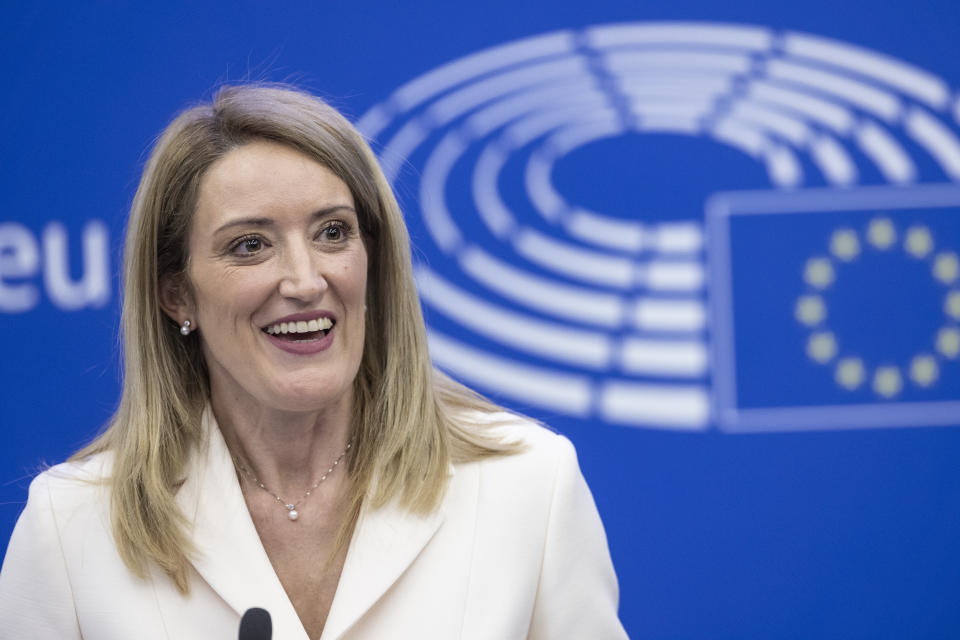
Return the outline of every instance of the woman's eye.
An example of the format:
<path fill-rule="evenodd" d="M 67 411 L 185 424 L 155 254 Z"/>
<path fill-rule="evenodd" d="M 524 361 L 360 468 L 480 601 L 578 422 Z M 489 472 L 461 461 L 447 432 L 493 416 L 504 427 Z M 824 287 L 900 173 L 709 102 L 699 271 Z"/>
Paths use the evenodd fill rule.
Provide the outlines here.
<path fill-rule="evenodd" d="M 259 237 L 251 236 L 249 237 L 242 238 L 235 243 L 232 249 L 233 253 L 241 255 L 248 255 L 256 253 L 263 249 L 263 242 Z"/>
<path fill-rule="evenodd" d="M 322 239 L 329 241 L 336 242 L 344 239 L 346 233 L 342 224 L 332 224 L 332 225 L 325 227 L 321 232 Z"/>

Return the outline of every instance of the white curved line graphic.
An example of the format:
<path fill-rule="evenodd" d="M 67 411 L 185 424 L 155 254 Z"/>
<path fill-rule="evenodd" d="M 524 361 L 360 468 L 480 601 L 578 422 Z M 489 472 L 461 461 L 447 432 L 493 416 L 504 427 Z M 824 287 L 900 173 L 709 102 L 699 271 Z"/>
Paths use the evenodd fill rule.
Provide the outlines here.
<path fill-rule="evenodd" d="M 564 283 L 528 273 L 498 259 L 479 248 L 472 247 L 459 254 L 460 265 L 464 272 L 491 290 L 528 308 L 567 321 L 571 319 L 571 311 L 576 309 L 576 321 L 615 330 L 625 324 L 627 306 L 619 295 L 601 292 Z"/>
<path fill-rule="evenodd" d="M 513 71 L 494 75 L 482 81 L 470 84 L 436 101 L 429 107 L 428 112 L 438 126 L 444 126 L 454 119 L 493 101 L 518 91 L 525 90 L 542 85 L 549 85 L 558 80 L 569 82 L 570 78 L 580 76 L 589 80 L 589 71 L 585 60 L 579 56 L 569 56 L 558 60 L 522 67 Z"/>
<path fill-rule="evenodd" d="M 602 108 L 607 106 L 608 98 L 596 88 L 594 78 L 584 77 L 538 87 L 528 91 L 516 92 L 486 107 L 469 117 L 466 124 L 475 138 L 481 138 L 521 117 L 537 113 L 545 108 L 555 108 L 558 103 L 567 108 Z"/>
<path fill-rule="evenodd" d="M 784 37 L 783 48 L 786 53 L 796 56 L 809 58 L 827 64 L 854 71 L 889 85 L 937 109 L 945 108 L 949 95 L 949 90 L 945 82 L 935 75 L 917 67 L 876 52 L 827 38 L 797 33 L 789 33 Z"/>
<path fill-rule="evenodd" d="M 753 50 L 769 50 L 772 44 L 772 35 L 768 29 L 744 25 L 728 25 L 704 22 L 665 22 L 630 23 L 621 25 L 604 25 L 588 28 L 585 33 L 592 47 L 602 48 L 643 44 L 674 44 L 681 43 L 704 47 L 714 46 Z"/>
<path fill-rule="evenodd" d="M 632 289 L 635 283 L 633 262 L 630 260 L 583 248 L 545 235 L 538 231 L 527 228 L 519 232 L 513 239 L 513 245 L 517 253 L 532 263 L 559 274 L 580 282 L 625 290 Z"/>
<path fill-rule="evenodd" d="M 855 139 L 863 153 L 869 157 L 880 170 L 884 178 L 890 182 L 898 184 L 912 183 L 916 177 L 916 168 L 912 160 L 897 140 L 890 135 L 885 129 L 868 120 L 859 124 L 855 132 Z"/>
<path fill-rule="evenodd" d="M 732 77 L 697 74 L 686 74 L 620 73 L 613 76 L 619 91 L 636 99 L 671 98 L 677 100 L 687 100 L 701 102 L 710 101 L 730 92 L 733 87 Z"/>
<path fill-rule="evenodd" d="M 954 134 L 939 121 L 920 108 L 912 108 L 907 114 L 905 121 L 906 130 L 911 137 L 926 149 L 939 163 L 949 178 L 960 181 L 960 142 Z"/>
<path fill-rule="evenodd" d="M 600 394 L 600 415 L 609 422 L 630 425 L 655 425 L 690 430 L 702 430 L 708 426 L 710 414 L 709 396 L 705 386 L 694 386 L 666 385 L 611 381 L 603 385 Z"/>
<path fill-rule="evenodd" d="M 807 95 L 799 91 L 760 79 L 756 79 L 749 83 L 746 90 L 746 95 L 760 102 L 770 103 L 780 108 L 800 114 L 832 129 L 840 134 L 846 134 L 852 127 L 854 123 L 853 113 L 845 107 L 819 97 Z"/>
<path fill-rule="evenodd" d="M 805 147 L 811 136 L 811 132 L 808 126 L 801 120 L 776 110 L 765 107 L 761 104 L 747 100 L 735 102 L 730 113 L 735 119 L 746 122 L 751 125 L 760 127 L 776 133 L 798 147 Z"/>
<path fill-rule="evenodd" d="M 710 132 L 715 139 L 743 151 L 753 157 L 760 157 L 772 146 L 767 137 L 760 131 L 753 127 L 745 125 L 729 117 L 722 117 L 714 125 Z"/>
<path fill-rule="evenodd" d="M 702 262 L 698 259 L 652 259 L 646 262 L 636 265 L 634 277 L 637 285 L 646 287 L 654 291 L 665 292 L 696 292 L 703 288 L 705 277 Z"/>
<path fill-rule="evenodd" d="M 844 148 L 833 138 L 824 134 L 817 136 L 811 141 L 810 145 L 814 160 L 829 183 L 838 186 L 847 186 L 856 182 L 858 178 L 858 172 L 854 163 Z"/>
<path fill-rule="evenodd" d="M 688 333 L 694 333 L 702 331 L 706 325 L 706 310 L 703 301 L 694 299 L 686 300 L 646 297 L 642 297 L 634 303 L 631 315 L 632 324 L 638 329 L 645 332 Z"/>
<path fill-rule="evenodd" d="M 556 222 L 566 207 L 564 201 L 555 190 L 550 177 L 552 166 L 551 158 L 547 158 L 544 152 L 534 152 L 529 156 L 524 173 L 524 184 L 529 198 L 535 209 L 548 221 Z"/>
<path fill-rule="evenodd" d="M 392 183 L 397 179 L 401 167 L 419 146 L 425 141 L 431 130 L 428 126 L 423 125 L 419 120 L 415 119 L 404 124 L 397 134 L 391 138 L 380 155 L 382 169 L 388 181 Z"/>
<path fill-rule="evenodd" d="M 702 127 L 699 119 L 683 119 L 672 116 L 668 117 L 656 117 L 648 116 L 636 125 L 635 130 L 643 132 L 669 133 L 693 136 L 701 135 L 702 131 Z"/>
<path fill-rule="evenodd" d="M 765 71 L 771 79 L 802 85 L 820 92 L 837 97 L 863 110 L 874 114 L 890 122 L 894 122 L 900 117 L 901 103 L 894 95 L 861 82 L 826 71 L 812 68 L 797 63 L 780 60 L 769 60 Z"/>
<path fill-rule="evenodd" d="M 592 244 L 597 247 L 626 252 L 638 252 L 652 242 L 648 239 L 648 233 L 642 224 L 626 220 L 610 218 L 582 209 L 570 210 L 561 222 L 570 235 L 578 239 Z"/>
<path fill-rule="evenodd" d="M 468 346 L 432 329 L 428 329 L 428 340 L 432 360 L 440 367 L 468 384 L 491 390 L 507 398 L 576 416 L 587 417 L 591 408 L 591 390 L 589 377 L 559 373 L 552 369 L 533 366 L 490 354 Z"/>
<path fill-rule="evenodd" d="M 624 50 L 605 53 L 602 58 L 604 66 L 614 73 L 622 73 L 636 70 L 643 71 L 670 71 L 707 70 L 731 75 L 748 73 L 752 64 L 750 56 L 741 54 L 703 51 L 643 51 Z"/>
<path fill-rule="evenodd" d="M 602 334 L 545 321 L 536 320 L 524 315 L 502 309 L 460 289 L 425 267 L 419 267 L 416 272 L 416 280 L 423 300 L 435 309 L 486 338 L 550 360 L 563 362 L 582 367 L 602 370 L 610 365 L 612 356 L 612 345 L 609 339 Z M 570 309 L 570 318 L 576 319 L 576 309 Z"/>
<path fill-rule="evenodd" d="M 474 203 L 483 222 L 494 235 L 502 240 L 517 228 L 517 221 L 500 196 L 498 181 L 498 176 L 508 157 L 507 153 L 494 145 L 486 145 L 481 153 L 474 167 L 471 184 Z"/>
<path fill-rule="evenodd" d="M 457 160 L 467 148 L 467 144 L 462 140 L 457 131 L 452 131 L 445 136 L 430 155 L 425 164 L 421 183 L 420 202 L 426 224 L 436 244 L 446 253 L 452 253 L 462 244 L 463 240 L 460 231 L 446 205 L 445 190 L 447 178 Z"/>
<path fill-rule="evenodd" d="M 596 124 L 602 126 L 620 126 L 618 114 L 614 110 L 604 106 L 597 105 L 592 108 L 588 105 L 577 105 L 569 108 L 558 108 L 527 116 L 510 126 L 505 132 L 505 139 L 510 148 L 519 148 L 548 133 L 565 125 L 573 123 L 580 124 Z"/>
<path fill-rule="evenodd" d="M 620 353 L 621 367 L 624 372 L 632 374 L 653 375 L 668 377 L 704 377 L 707 372 L 707 348 L 704 340 L 655 340 L 633 337 L 623 340 Z"/>
<path fill-rule="evenodd" d="M 568 31 L 524 39 L 518 42 L 490 48 L 444 65 L 422 75 L 401 87 L 391 96 L 390 101 L 398 111 L 402 112 L 422 103 L 438 94 L 463 83 L 465 79 L 471 79 L 495 71 L 531 60 L 562 54 L 574 50 L 574 35 Z"/>
<path fill-rule="evenodd" d="M 799 186 L 803 180 L 803 173 L 802 168 L 796 156 L 788 147 L 780 145 L 773 145 L 764 150 L 764 159 L 771 182 L 775 185 L 786 188 Z"/>

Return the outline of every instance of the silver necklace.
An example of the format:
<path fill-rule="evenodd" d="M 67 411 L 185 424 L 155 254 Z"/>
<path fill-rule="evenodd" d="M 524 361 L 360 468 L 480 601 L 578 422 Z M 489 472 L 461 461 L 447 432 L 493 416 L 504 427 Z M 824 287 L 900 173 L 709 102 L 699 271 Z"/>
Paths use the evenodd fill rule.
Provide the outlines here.
<path fill-rule="evenodd" d="M 336 468 L 352 446 L 352 442 L 349 440 L 344 450 L 333 462 L 330 467 L 325 473 L 321 475 L 320 479 L 307 490 L 302 497 L 295 502 L 288 503 L 278 495 L 266 487 L 239 459 L 235 457 L 234 461 L 239 471 L 258 487 L 266 492 L 270 495 L 280 504 L 286 509 L 289 520 L 296 521 L 299 517 L 299 513 L 296 508 L 297 503 L 301 502 L 311 495 L 311 493 L 319 487 Z"/>

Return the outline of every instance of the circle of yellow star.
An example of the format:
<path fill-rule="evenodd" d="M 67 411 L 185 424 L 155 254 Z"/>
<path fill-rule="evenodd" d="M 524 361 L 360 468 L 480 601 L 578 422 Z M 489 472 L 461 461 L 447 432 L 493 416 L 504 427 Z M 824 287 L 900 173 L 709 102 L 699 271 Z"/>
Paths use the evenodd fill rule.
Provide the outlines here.
<path fill-rule="evenodd" d="M 861 241 L 856 231 L 850 228 L 838 228 L 831 233 L 828 244 L 829 256 L 811 256 L 804 265 L 803 280 L 812 291 L 798 297 L 794 310 L 796 321 L 812 330 L 806 341 L 806 354 L 812 360 L 824 366 L 833 362 L 834 379 L 838 386 L 850 391 L 860 388 L 869 378 L 871 390 L 883 398 L 892 399 L 902 392 L 906 379 L 916 387 L 928 388 L 934 385 L 940 376 L 939 360 L 960 358 L 960 329 L 949 322 L 936 333 L 932 352 L 913 355 L 904 371 L 894 364 L 879 365 L 871 372 L 861 358 L 854 355 L 841 355 L 837 336 L 822 324 L 828 316 L 827 305 L 821 293 L 837 280 L 836 264 L 851 262 L 861 254 Z M 952 321 L 960 321 L 960 289 L 954 288 L 960 279 L 960 259 L 956 251 L 939 251 L 934 255 L 934 237 L 926 225 L 916 224 L 909 227 L 904 234 L 902 247 L 905 253 L 918 260 L 930 259 L 932 277 L 948 288 L 943 305 L 944 314 Z M 868 222 L 864 238 L 866 244 L 879 251 L 886 251 L 896 246 L 898 234 L 896 227 L 890 218 L 878 215 Z"/>

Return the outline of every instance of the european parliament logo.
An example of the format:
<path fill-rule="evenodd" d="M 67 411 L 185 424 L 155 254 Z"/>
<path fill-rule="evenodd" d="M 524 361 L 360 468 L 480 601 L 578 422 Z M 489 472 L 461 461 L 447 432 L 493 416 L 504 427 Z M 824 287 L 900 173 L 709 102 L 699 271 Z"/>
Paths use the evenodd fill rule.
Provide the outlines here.
<path fill-rule="evenodd" d="M 734 431 L 960 423 L 960 377 L 957 366 L 960 289 L 956 275 L 960 238 L 955 181 L 960 181 L 959 101 L 941 77 L 886 55 L 827 38 L 744 25 L 675 22 L 606 25 L 537 36 L 481 51 L 428 72 L 400 87 L 360 119 L 404 205 L 417 251 L 417 273 L 435 363 L 473 386 L 515 404 L 613 424 L 697 431 L 716 425 Z"/>

